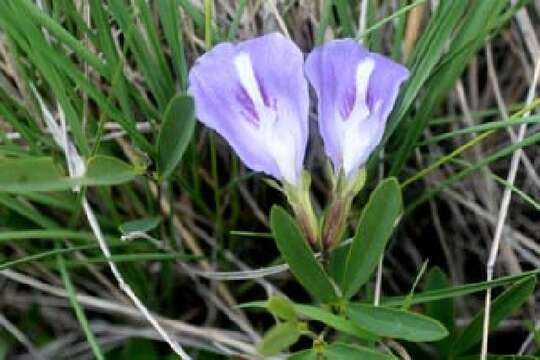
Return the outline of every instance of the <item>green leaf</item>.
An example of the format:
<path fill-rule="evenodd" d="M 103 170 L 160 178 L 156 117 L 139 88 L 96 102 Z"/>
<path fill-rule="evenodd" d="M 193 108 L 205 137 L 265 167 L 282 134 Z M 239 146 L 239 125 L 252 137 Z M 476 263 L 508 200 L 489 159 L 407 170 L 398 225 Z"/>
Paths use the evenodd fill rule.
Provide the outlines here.
<path fill-rule="evenodd" d="M 193 135 L 196 123 L 195 118 L 195 107 L 193 97 L 186 95 L 176 95 L 169 103 L 164 113 L 163 121 L 157 143 L 157 149 L 158 157 L 157 162 L 158 172 L 161 179 L 165 179 L 169 177 L 180 162 L 185 151 Z"/>
<path fill-rule="evenodd" d="M 438 301 L 431 302 L 426 305 L 426 315 L 439 321 L 448 329 L 453 329 L 454 325 L 454 304 L 452 298 L 442 299 Z M 428 273 L 425 288 L 428 291 L 449 288 L 449 282 L 445 273 L 439 267 L 435 267 Z"/>
<path fill-rule="evenodd" d="M 286 322 L 277 324 L 267 332 L 258 347 L 259 353 L 264 356 L 273 356 L 288 348 L 292 345 L 297 342 L 300 337 L 301 333 L 296 322 Z"/>
<path fill-rule="evenodd" d="M 291 355 L 287 360 L 315 360 L 320 358 L 319 354 L 326 356 L 323 358 L 330 360 L 336 359 L 343 360 L 349 360 L 347 359 L 356 360 L 360 359 L 363 360 L 391 360 L 396 359 L 394 356 L 381 353 L 372 349 L 360 346 L 341 343 L 336 343 L 316 349 L 311 349 L 298 352 Z"/>
<path fill-rule="evenodd" d="M 381 353 L 371 349 L 359 346 L 340 343 L 337 343 L 327 346 L 324 352 L 328 359 L 359 360 L 357 359 L 368 360 L 391 360 L 396 358 L 393 356 Z"/>
<path fill-rule="evenodd" d="M 362 328 L 349 319 L 332 313 L 331 312 L 315 306 L 307 305 L 295 304 L 294 308 L 297 312 L 310 319 L 324 323 L 324 324 L 342 332 L 360 338 L 373 341 L 379 338 L 375 335 Z"/>
<path fill-rule="evenodd" d="M 346 318 L 319 307 L 311 305 L 299 304 L 292 304 L 295 313 L 299 314 L 311 320 L 317 321 L 342 332 L 362 339 L 374 341 L 380 339 L 376 334 L 371 333 L 359 326 L 349 319 Z M 246 303 L 236 306 L 239 308 L 263 308 L 269 310 L 268 301 L 255 301 L 253 302 Z"/>
<path fill-rule="evenodd" d="M 319 354 L 321 354 L 313 349 L 306 349 L 308 350 L 303 350 L 292 354 L 286 359 L 289 360 L 316 360 L 320 359 Z"/>
<path fill-rule="evenodd" d="M 535 287 L 536 281 L 536 276 L 531 276 L 518 282 L 498 296 L 492 304 L 490 314 L 490 329 L 495 329 L 500 322 L 513 313 L 527 301 Z M 482 339 L 484 310 L 482 310 L 475 316 L 471 322 L 463 331 L 461 335 L 456 341 L 452 347 L 454 354 L 461 354 L 468 350 Z"/>
<path fill-rule="evenodd" d="M 440 322 L 426 316 L 402 310 L 377 306 L 362 304 L 349 304 L 347 311 L 348 316 L 362 328 L 380 336 L 406 340 L 416 342 L 424 342 L 440 340 L 448 335 L 448 332 Z"/>
<path fill-rule="evenodd" d="M 100 186 L 121 184 L 130 181 L 141 172 L 132 166 L 120 160 L 111 157 L 98 155 L 90 159 L 87 165 L 87 170 L 85 175 L 81 177 L 70 178 L 64 175 L 60 169 L 56 166 L 52 158 L 48 157 L 27 158 L 17 159 L 0 159 L 0 192 L 12 192 L 16 193 L 29 192 L 55 191 L 68 190 L 75 186 Z"/>
<path fill-rule="evenodd" d="M 291 301 L 286 298 L 282 296 L 272 296 L 267 302 L 266 306 L 267 310 L 271 312 L 275 316 L 283 320 L 294 320 L 298 317 Z"/>
<path fill-rule="evenodd" d="M 160 216 L 156 216 L 152 217 L 139 219 L 123 223 L 119 227 L 120 232 L 124 235 L 136 232 L 147 232 L 152 230 L 160 224 L 162 220 Z"/>
<path fill-rule="evenodd" d="M 428 316 L 439 321 L 452 333 L 454 328 L 454 303 L 452 298 L 448 298 L 432 302 L 426 303 L 425 314 Z M 427 290 L 434 290 L 449 288 L 449 282 L 445 273 L 439 267 L 435 267 L 428 273 L 425 288 Z M 441 358 L 446 358 L 444 355 L 448 353 L 453 338 L 449 337 L 442 340 L 435 345 L 441 354 Z"/>
<path fill-rule="evenodd" d="M 70 187 L 60 170 L 55 164 L 52 158 L 42 157 L 37 158 L 9 159 L 0 159 L 0 191 L 5 192 L 43 191 L 52 190 L 57 190 L 60 188 L 68 188 Z M 57 185 L 62 182 L 62 186 Z"/>
<path fill-rule="evenodd" d="M 399 185 L 395 178 L 389 178 L 382 181 L 372 193 L 367 203 L 362 212 L 356 232 L 346 261 L 345 270 L 342 286 L 345 298 L 349 298 L 355 294 L 369 279 L 378 262 L 384 251 L 386 244 L 389 239 L 402 211 L 402 204 L 401 193 Z"/>
<path fill-rule="evenodd" d="M 350 244 L 338 246 L 331 250 L 329 260 L 329 264 L 327 270 L 329 274 L 335 282 L 337 284 L 342 284 L 345 271 L 345 266 L 349 251 L 350 251 Z"/>
<path fill-rule="evenodd" d="M 337 296 L 333 285 L 313 254 L 306 242 L 293 218 L 283 209 L 278 206 L 274 206 L 271 211 L 271 224 L 272 232 L 278 248 L 290 267 L 290 269 L 297 279 L 312 296 L 324 302 L 330 302 L 336 300 Z"/>
<path fill-rule="evenodd" d="M 89 159 L 85 176 L 80 179 L 80 185 L 89 186 L 101 186 L 121 184 L 133 180 L 135 176 L 141 173 L 141 169 L 138 169 L 116 158 L 102 155 L 98 155 Z"/>

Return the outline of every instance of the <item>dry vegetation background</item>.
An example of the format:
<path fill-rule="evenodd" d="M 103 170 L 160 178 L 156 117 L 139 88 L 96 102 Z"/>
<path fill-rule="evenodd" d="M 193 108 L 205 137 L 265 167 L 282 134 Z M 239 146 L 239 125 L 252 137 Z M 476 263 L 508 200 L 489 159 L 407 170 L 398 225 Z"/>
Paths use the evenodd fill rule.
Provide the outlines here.
<path fill-rule="evenodd" d="M 217 359 L 220 355 L 253 358 L 257 342 L 272 321 L 264 312 L 236 308 L 237 303 L 266 299 L 267 295 L 282 292 L 303 303 L 310 299 L 280 263 L 279 254 L 268 232 L 268 212 L 273 203 L 286 203 L 281 195 L 243 167 L 224 141 L 199 126 L 175 178 L 160 187 L 152 178 L 153 158 L 116 120 L 128 119 L 151 145 L 155 140 L 166 100 L 182 87 L 186 77 L 163 16 L 162 2 L 127 1 L 121 6 L 100 8 L 111 12 L 103 26 L 93 18 L 95 1 L 39 1 L 34 2 L 89 53 L 114 64 L 107 77 L 82 53 L 29 11 L 23 0 L 0 4 L 0 122 L 0 157 L 51 156 L 65 169 L 65 160 L 43 119 L 48 115 L 60 120 L 60 109 L 77 117 L 89 147 L 131 163 L 148 166 L 146 175 L 119 186 L 87 189 L 84 194 L 107 238 L 122 276 L 167 332 L 196 358 Z M 491 245 L 501 236 L 494 277 L 540 268 L 540 150 L 537 140 L 448 185 L 416 206 L 419 198 L 470 166 L 540 131 L 540 122 L 532 115 L 527 127 L 509 126 L 480 139 L 485 130 L 478 125 L 505 120 L 535 99 L 540 60 L 540 0 L 529 1 L 496 30 L 492 30 L 433 114 L 397 175 L 400 180 L 415 179 L 403 189 L 407 210 L 386 252 L 382 269 L 382 296 L 408 294 L 424 262 L 441 268 L 455 285 L 484 281 Z M 172 358 L 168 347 L 118 284 L 95 241 L 86 211 L 80 205 L 80 193 L 0 193 L 0 355 L 4 358 L 82 359 L 95 357 L 85 331 L 93 332 L 96 344 L 111 358 Z M 245 39 L 276 30 L 288 34 L 306 53 L 319 41 L 347 35 L 340 8 L 332 6 L 331 1 L 214 1 L 212 25 L 218 39 Z M 393 17 L 367 34 L 363 43 L 406 64 L 433 17 L 436 4 L 451 0 L 423 1 L 398 17 Z M 540 325 L 539 289 L 519 311 L 501 323 L 489 342 L 491 353 L 535 353 L 534 327 Z M 205 50 L 204 9 L 202 1 L 179 0 L 171 8 L 188 66 Z M 349 1 L 352 29 L 368 29 L 412 1 Z M 321 141 L 312 130 L 306 166 L 313 171 L 315 201 L 321 207 L 327 199 Z M 385 159 L 394 159 L 406 129 L 422 111 L 431 94 L 421 87 L 408 115 L 385 149 Z M 484 293 L 455 298 L 456 327 L 464 326 L 483 306 Z M 121 243 L 118 226 L 131 220 L 161 216 L 162 222 L 147 233 Z M 389 171 L 391 161 L 383 161 L 373 167 L 374 178 Z M 513 179 L 508 180 L 515 152 L 520 160 Z M 84 310 L 87 323 L 83 326 L 73 310 Z M 444 140 L 435 137 L 460 129 L 467 129 Z M 355 208 L 359 212 L 366 195 L 361 196 Z M 69 77 L 76 70 L 83 80 Z M 111 44 L 100 38 L 110 34 Z M 431 76 L 438 68 L 425 68 Z M 101 103 L 92 91 L 102 94 Z M 314 113 L 310 125 L 317 126 Z M 146 2 L 148 14 L 140 7 Z"/>

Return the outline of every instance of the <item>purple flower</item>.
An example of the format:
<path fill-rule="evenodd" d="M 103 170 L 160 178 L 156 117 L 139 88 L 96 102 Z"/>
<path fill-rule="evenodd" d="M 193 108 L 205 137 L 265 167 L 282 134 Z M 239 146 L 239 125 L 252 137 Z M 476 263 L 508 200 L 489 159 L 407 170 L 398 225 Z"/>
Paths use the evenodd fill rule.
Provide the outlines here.
<path fill-rule="evenodd" d="M 333 40 L 312 51 L 306 60 L 305 69 L 306 75 L 316 92 L 318 100 L 319 126 L 327 155 L 331 158 L 336 173 L 342 169 L 347 177 L 352 177 L 367 160 L 370 154 L 380 142 L 383 135 L 387 118 L 393 107 L 401 84 L 410 75 L 406 68 L 383 56 L 369 52 L 352 39 Z"/>
<path fill-rule="evenodd" d="M 278 179 L 294 185 L 298 183 L 302 169 L 308 135 L 308 86 L 303 74 L 303 56 L 299 48 L 291 41 L 278 33 L 273 33 L 264 36 L 241 42 L 237 44 L 223 43 L 216 46 L 197 60 L 189 75 L 189 93 L 194 97 L 199 120 L 216 131 L 227 140 L 247 167 L 257 171 L 261 171 Z"/>

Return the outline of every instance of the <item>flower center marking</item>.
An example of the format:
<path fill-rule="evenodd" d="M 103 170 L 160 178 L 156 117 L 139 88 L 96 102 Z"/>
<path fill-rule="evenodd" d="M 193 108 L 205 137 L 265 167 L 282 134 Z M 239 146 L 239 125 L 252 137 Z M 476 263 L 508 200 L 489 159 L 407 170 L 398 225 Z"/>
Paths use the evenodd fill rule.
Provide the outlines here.
<path fill-rule="evenodd" d="M 251 60 L 248 53 L 240 53 L 234 59 L 234 64 L 244 95 L 236 96 L 243 108 L 243 113 L 247 121 L 254 126 L 259 137 L 256 141 L 260 141 L 264 142 L 276 165 L 285 180 L 290 183 L 296 183 L 297 178 L 296 169 L 296 152 L 291 153 L 291 149 L 298 148 L 296 142 L 291 130 L 284 132 L 283 129 L 277 129 L 280 125 L 278 119 L 278 109 L 276 99 L 269 98 L 270 94 L 264 92 L 254 72 Z"/>
<path fill-rule="evenodd" d="M 358 154 L 363 152 L 370 144 L 370 134 L 362 134 L 360 130 L 361 124 L 369 118 L 372 114 L 368 105 L 368 88 L 370 78 L 374 70 L 375 64 L 374 59 L 366 58 L 357 65 L 355 76 L 355 93 L 354 104 L 347 117 L 342 118 L 345 124 L 342 129 L 343 133 L 342 153 L 343 159 L 343 166 L 344 170 L 347 175 L 355 168 L 357 164 Z"/>

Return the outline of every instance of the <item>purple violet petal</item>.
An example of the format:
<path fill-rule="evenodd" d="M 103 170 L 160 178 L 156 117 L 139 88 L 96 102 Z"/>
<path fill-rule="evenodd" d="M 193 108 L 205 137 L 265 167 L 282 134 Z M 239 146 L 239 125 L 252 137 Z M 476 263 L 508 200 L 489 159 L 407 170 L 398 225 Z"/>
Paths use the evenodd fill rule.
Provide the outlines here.
<path fill-rule="evenodd" d="M 278 179 L 296 183 L 302 169 L 307 139 L 308 104 L 309 100 L 307 82 L 303 76 L 303 55 L 294 43 L 280 34 L 274 33 L 235 44 L 225 43 L 218 45 L 199 58 L 191 70 L 189 76 L 189 93 L 194 96 L 199 120 L 216 131 L 227 140 L 247 167 L 255 171 L 261 171 Z"/>
<path fill-rule="evenodd" d="M 347 176 L 353 175 L 367 160 L 370 154 L 379 143 L 382 137 L 387 118 L 395 103 L 400 86 L 410 74 L 406 68 L 383 56 L 369 52 L 353 39 L 342 39 L 329 42 L 313 50 L 307 58 L 305 66 L 306 76 L 316 92 L 318 100 L 319 127 L 327 155 L 331 158 L 336 172 L 343 168 Z"/>

